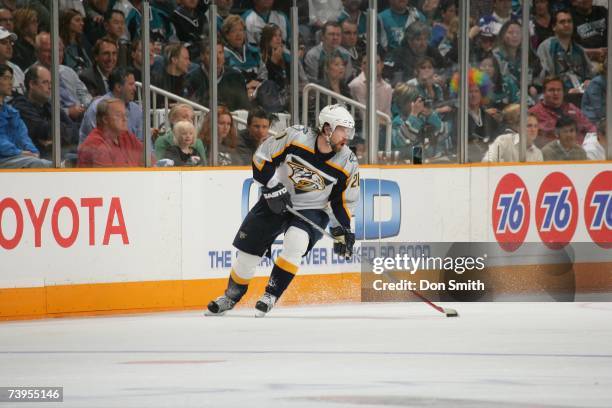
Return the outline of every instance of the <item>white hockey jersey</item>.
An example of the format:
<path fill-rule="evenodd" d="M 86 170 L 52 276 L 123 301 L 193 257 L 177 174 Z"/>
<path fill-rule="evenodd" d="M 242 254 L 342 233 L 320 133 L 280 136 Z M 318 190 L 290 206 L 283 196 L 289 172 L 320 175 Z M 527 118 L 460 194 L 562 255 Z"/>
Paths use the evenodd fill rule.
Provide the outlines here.
<path fill-rule="evenodd" d="M 303 126 L 292 126 L 278 136 L 268 138 L 260 145 L 253 158 L 253 178 L 264 186 L 274 177 L 286 186 L 290 193 L 294 209 L 328 209 L 328 203 L 333 215 L 332 224 L 338 224 L 350 229 L 351 213 L 360 197 L 358 161 L 352 151 L 345 145 L 339 153 L 330 152 L 326 154 L 319 152 L 316 145 L 317 135 L 313 130 Z"/>

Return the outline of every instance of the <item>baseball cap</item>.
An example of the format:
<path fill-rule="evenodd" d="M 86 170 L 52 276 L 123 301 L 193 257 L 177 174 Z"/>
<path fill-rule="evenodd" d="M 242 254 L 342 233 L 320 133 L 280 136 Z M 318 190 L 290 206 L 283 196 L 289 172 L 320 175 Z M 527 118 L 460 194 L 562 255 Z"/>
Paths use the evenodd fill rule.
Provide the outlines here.
<path fill-rule="evenodd" d="M 488 23 L 480 25 L 480 30 L 479 34 L 484 37 L 487 37 L 492 38 L 496 36 L 494 32 L 494 30 L 491 23 Z"/>
<path fill-rule="evenodd" d="M 0 27 L 0 40 L 5 40 L 3 39 L 9 38 L 13 41 L 16 41 L 17 39 L 17 35 L 9 31 L 5 28 L 1 26 Z"/>

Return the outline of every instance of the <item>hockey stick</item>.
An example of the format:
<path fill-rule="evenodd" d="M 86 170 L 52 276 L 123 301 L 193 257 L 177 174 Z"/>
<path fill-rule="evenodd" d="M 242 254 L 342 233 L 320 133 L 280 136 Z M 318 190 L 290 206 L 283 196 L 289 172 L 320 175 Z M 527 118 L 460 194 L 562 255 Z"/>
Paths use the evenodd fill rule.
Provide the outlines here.
<path fill-rule="evenodd" d="M 448 317 L 459 317 L 457 310 L 450 308 L 445 308 L 437 305 L 428 299 L 422 294 L 415 290 L 409 290 L 421 300 L 439 312 L 444 314 Z M 398 280 L 391 274 L 387 273 L 386 276 L 390 278 L 394 283 L 398 283 Z"/>
<path fill-rule="evenodd" d="M 331 239 L 335 242 L 341 242 L 335 237 L 327 231 L 303 215 L 293 208 L 287 205 L 286 210 L 311 226 L 324 235 Z M 459 316 L 458 312 L 454 309 L 450 308 L 444 308 L 437 305 L 415 290 L 410 291 L 421 300 L 426 303 L 439 312 L 444 313 L 448 317 L 457 317 Z M 389 274 L 386 274 L 390 279 L 396 283 L 398 282 L 396 278 Z"/>

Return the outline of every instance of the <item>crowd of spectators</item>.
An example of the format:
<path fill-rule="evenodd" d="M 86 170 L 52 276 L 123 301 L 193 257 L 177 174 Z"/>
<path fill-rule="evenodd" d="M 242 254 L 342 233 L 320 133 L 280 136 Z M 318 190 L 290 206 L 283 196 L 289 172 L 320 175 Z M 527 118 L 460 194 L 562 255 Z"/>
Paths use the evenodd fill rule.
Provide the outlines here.
<path fill-rule="evenodd" d="M 299 49 L 291 50 L 290 3 L 272 0 L 150 0 L 150 40 L 151 84 L 200 105 L 209 106 L 209 72 L 212 56 L 217 59 L 218 95 L 218 162 L 222 165 L 248 165 L 257 146 L 267 137 L 275 116 L 289 111 L 292 57 L 299 60 L 299 89 L 312 82 L 363 104 L 367 103 L 367 0 L 311 0 L 299 2 Z M 66 165 L 92 166 L 105 165 L 141 165 L 144 132 L 136 82 L 141 80 L 144 68 L 141 36 L 143 0 L 1 0 L 0 2 L 0 167 L 49 166 L 52 155 L 51 92 L 51 51 L 49 3 L 57 1 L 60 8 L 58 49 L 60 58 L 61 152 Z M 468 107 L 468 161 L 517 161 L 520 137 L 527 138 L 528 161 L 604 159 L 606 98 L 607 8 L 590 0 L 534 0 L 530 13 L 529 64 L 521 64 L 522 24 L 520 1 L 507 0 L 474 0 L 470 11 Z M 455 161 L 458 139 L 459 29 L 458 0 L 380 0 L 377 21 L 376 88 L 377 109 L 392 118 L 391 147 L 394 159 L 409 162 L 415 149 L 422 151 L 425 161 Z M 209 116 L 200 119 L 189 105 L 175 103 L 162 127 L 152 130 L 156 161 L 161 165 L 199 166 L 211 163 Z M 519 135 L 521 66 L 527 66 L 529 112 L 527 134 Z M 213 1 L 219 6 L 216 24 L 219 42 L 212 47 L 207 37 L 210 19 L 209 4 Z M 363 130 L 363 112 L 357 112 L 356 148 L 362 150 L 368 137 Z M 239 130 L 235 111 L 249 112 L 245 129 Z M 379 151 L 387 144 L 385 128 L 380 125 Z M 335 100 L 322 94 L 319 107 Z M 157 93 L 156 106 L 162 107 L 165 99 Z"/>

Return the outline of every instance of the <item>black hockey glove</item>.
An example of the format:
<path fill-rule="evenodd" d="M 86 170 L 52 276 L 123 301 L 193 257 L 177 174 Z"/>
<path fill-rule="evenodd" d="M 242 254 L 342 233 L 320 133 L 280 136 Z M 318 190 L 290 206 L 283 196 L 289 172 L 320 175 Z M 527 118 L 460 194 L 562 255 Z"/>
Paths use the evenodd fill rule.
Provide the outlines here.
<path fill-rule="evenodd" d="M 342 256 L 346 259 L 351 259 L 353 252 L 353 248 L 355 241 L 355 234 L 348 229 L 341 226 L 331 228 L 331 234 L 338 239 L 334 242 L 334 246 L 333 248 L 334 252 L 340 256 Z"/>
<path fill-rule="evenodd" d="M 290 195 L 286 187 L 281 183 L 280 183 L 275 186 L 271 188 L 263 187 L 262 192 L 263 196 L 266 200 L 270 210 L 276 214 L 281 214 L 285 212 L 287 207 L 292 205 Z"/>

